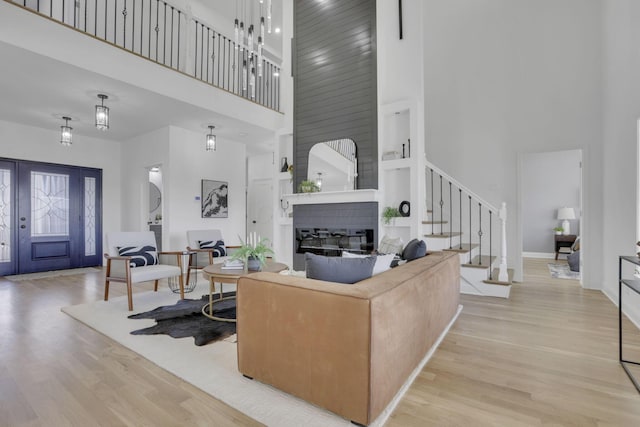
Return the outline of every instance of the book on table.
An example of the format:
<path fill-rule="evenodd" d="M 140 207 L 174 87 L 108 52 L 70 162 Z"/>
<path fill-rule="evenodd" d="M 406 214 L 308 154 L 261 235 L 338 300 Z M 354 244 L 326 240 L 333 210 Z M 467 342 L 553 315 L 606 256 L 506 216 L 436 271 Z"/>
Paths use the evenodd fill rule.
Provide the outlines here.
<path fill-rule="evenodd" d="M 244 262 L 241 260 L 225 260 L 222 266 L 221 265 L 221 269 L 243 269 L 244 267 Z"/>

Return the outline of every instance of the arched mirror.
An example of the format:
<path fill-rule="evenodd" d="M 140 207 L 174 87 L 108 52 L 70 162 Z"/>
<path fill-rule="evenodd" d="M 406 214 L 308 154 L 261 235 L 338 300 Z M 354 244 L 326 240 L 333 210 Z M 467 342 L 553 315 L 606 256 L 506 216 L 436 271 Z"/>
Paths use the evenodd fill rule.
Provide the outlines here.
<path fill-rule="evenodd" d="M 350 139 L 340 139 L 316 143 L 309 152 L 307 180 L 319 183 L 320 191 L 347 191 L 356 189 L 357 167 L 356 145 L 354 141 Z"/>
<path fill-rule="evenodd" d="M 160 208 L 162 199 L 160 190 L 154 183 L 150 182 L 149 185 L 149 213 L 153 213 Z"/>

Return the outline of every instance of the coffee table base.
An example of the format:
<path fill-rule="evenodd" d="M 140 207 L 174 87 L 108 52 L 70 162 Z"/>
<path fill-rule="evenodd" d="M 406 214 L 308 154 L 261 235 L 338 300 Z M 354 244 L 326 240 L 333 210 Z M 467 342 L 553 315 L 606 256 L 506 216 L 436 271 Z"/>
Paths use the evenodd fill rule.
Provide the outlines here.
<path fill-rule="evenodd" d="M 206 304 L 202 307 L 202 314 L 206 317 L 213 320 L 232 323 L 236 323 L 238 319 L 230 318 L 224 318 L 213 315 L 213 306 L 217 303 L 227 300 L 235 300 L 237 296 L 227 296 L 229 297 L 225 297 L 215 300 L 210 300 L 210 302 Z"/>

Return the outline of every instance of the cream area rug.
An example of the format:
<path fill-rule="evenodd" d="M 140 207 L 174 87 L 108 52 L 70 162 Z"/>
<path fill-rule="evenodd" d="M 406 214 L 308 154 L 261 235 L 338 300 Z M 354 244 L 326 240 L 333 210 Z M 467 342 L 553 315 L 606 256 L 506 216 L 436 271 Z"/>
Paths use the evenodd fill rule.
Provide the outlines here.
<path fill-rule="evenodd" d="M 154 325 L 156 321 L 149 319 L 128 319 L 127 315 L 147 311 L 160 306 L 173 304 L 178 300 L 176 295 L 165 288 L 157 292 L 136 293 L 133 298 L 134 312 L 128 312 L 126 296 L 113 298 L 107 302 L 101 301 L 62 308 L 62 311 L 146 358 L 152 362 L 265 425 L 288 427 L 311 426 L 325 427 L 340 426 L 353 426 L 349 421 L 323 409 L 269 386 L 243 377 L 237 369 L 237 358 L 235 336 L 200 347 L 194 345 L 193 337 L 176 339 L 163 335 L 131 335 L 130 331 Z M 436 344 L 386 410 L 369 426 L 382 426 L 448 330 L 448 327 Z M 203 286 L 199 286 L 188 298 L 198 298 L 208 290 Z"/>

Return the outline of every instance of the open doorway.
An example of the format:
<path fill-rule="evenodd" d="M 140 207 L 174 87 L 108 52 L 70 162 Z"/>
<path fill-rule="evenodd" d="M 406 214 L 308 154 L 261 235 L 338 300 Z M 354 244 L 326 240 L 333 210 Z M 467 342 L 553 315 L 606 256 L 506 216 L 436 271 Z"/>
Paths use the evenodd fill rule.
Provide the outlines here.
<path fill-rule="evenodd" d="M 580 240 L 582 221 L 582 149 L 522 154 L 521 160 L 521 196 L 523 258 L 539 260 L 535 262 L 525 262 L 524 267 L 535 265 L 539 275 L 546 267 L 551 278 L 571 280 L 575 283 L 581 283 L 582 260 L 580 254 Z"/>
<path fill-rule="evenodd" d="M 162 251 L 162 230 L 163 208 L 163 191 L 162 172 L 160 166 L 154 166 L 149 168 L 149 203 L 148 212 L 149 212 L 147 224 L 149 225 L 149 230 L 155 232 L 156 242 L 158 247 L 158 251 Z"/>

